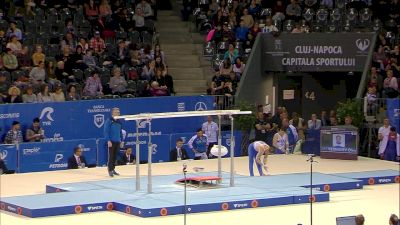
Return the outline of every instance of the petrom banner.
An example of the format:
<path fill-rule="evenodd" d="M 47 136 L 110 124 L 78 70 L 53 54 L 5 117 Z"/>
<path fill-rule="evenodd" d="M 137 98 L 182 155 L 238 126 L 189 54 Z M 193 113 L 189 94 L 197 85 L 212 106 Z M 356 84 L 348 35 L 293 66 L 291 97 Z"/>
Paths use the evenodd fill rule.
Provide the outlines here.
<path fill-rule="evenodd" d="M 324 71 L 362 72 L 368 56 L 370 49 L 373 45 L 372 41 L 374 33 L 305 33 L 299 34 L 283 33 L 276 37 L 269 34 L 264 34 L 260 37 L 263 38 L 263 48 L 264 52 L 263 59 L 264 71 L 303 71 L 307 72 Z"/>

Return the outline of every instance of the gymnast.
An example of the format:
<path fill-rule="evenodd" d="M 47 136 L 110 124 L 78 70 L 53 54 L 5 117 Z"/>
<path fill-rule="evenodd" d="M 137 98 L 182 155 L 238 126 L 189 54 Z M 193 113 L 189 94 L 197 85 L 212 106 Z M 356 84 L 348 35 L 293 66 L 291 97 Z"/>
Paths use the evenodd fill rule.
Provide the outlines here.
<path fill-rule="evenodd" d="M 264 176 L 265 174 L 263 173 L 262 166 L 267 172 L 267 166 L 266 166 L 268 155 L 270 149 L 269 145 L 262 141 L 255 141 L 249 145 L 248 150 L 249 162 L 249 166 L 250 176 L 254 176 L 253 167 L 254 160 L 256 163 L 256 165 L 259 172 L 260 176 Z M 263 161 L 261 161 L 261 156 L 263 156 L 264 154 Z"/>

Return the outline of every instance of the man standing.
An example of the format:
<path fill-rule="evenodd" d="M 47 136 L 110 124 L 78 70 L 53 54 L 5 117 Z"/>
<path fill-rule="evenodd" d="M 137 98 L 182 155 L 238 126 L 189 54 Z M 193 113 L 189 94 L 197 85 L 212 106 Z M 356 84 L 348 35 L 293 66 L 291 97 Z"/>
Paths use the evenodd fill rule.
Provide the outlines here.
<path fill-rule="evenodd" d="M 218 140 L 217 141 L 218 135 L 218 131 L 219 129 L 217 123 L 214 122 L 212 116 L 208 116 L 207 120 L 208 121 L 202 124 L 202 128 L 203 134 L 204 132 L 208 139 L 208 144 L 207 155 L 209 158 L 211 157 L 210 152 L 211 148 L 215 145 L 217 144 Z"/>
<path fill-rule="evenodd" d="M 287 118 L 283 118 L 285 119 L 282 119 L 282 125 L 285 130 L 286 128 L 287 137 L 288 135 L 289 148 L 289 152 L 286 153 L 293 153 L 294 149 L 295 146 L 298 140 L 298 135 L 297 130 L 293 125 L 289 124 L 289 122 Z"/>
<path fill-rule="evenodd" d="M 104 126 L 104 136 L 107 142 L 108 150 L 108 164 L 107 162 L 109 176 L 112 177 L 115 175 L 119 175 L 115 170 L 116 159 L 120 148 L 122 148 L 124 144 L 122 140 L 123 137 L 122 132 L 122 125 L 115 117 L 120 115 L 120 111 L 119 108 L 113 108 L 112 111 L 112 117 L 106 121 L 105 125 Z"/>
<path fill-rule="evenodd" d="M 207 150 L 208 140 L 206 136 L 203 133 L 203 132 L 201 128 L 197 130 L 197 134 L 192 137 L 189 141 L 188 144 L 195 154 L 194 160 L 195 159 L 196 160 L 204 159 L 208 159 L 206 152 Z"/>
<path fill-rule="evenodd" d="M 5 144 L 19 144 L 23 142 L 23 138 L 22 133 L 20 129 L 20 123 L 17 121 L 13 121 L 11 130 L 10 130 L 6 133 L 5 140 L 4 139 Z"/>
<path fill-rule="evenodd" d="M 75 147 L 74 150 L 74 155 L 69 158 L 68 161 L 68 169 L 74 169 L 83 168 L 87 166 L 86 160 L 82 154 L 82 149 L 79 147 Z"/>
<path fill-rule="evenodd" d="M 189 158 L 186 151 L 183 147 L 183 140 L 180 138 L 179 137 L 176 141 L 176 147 L 171 150 L 170 153 L 170 161 L 176 161 L 185 160 Z"/>
<path fill-rule="evenodd" d="M 385 118 L 383 121 L 383 126 L 379 128 L 378 133 L 378 138 L 380 142 L 379 143 L 379 149 L 384 148 L 387 146 L 380 146 L 385 144 L 383 142 L 384 137 L 389 135 L 391 126 L 390 127 L 390 122 L 388 118 Z"/>

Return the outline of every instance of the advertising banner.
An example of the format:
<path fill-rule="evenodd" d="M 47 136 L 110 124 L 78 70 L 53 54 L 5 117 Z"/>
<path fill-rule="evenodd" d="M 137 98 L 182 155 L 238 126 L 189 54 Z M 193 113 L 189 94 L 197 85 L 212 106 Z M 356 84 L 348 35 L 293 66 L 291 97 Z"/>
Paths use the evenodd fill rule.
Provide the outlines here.
<path fill-rule="evenodd" d="M 17 169 L 17 150 L 16 145 L 6 144 L 2 144 L 4 145 L 0 145 L 0 160 L 1 158 L 4 162 L 8 170 L 12 170 L 16 171 Z"/>

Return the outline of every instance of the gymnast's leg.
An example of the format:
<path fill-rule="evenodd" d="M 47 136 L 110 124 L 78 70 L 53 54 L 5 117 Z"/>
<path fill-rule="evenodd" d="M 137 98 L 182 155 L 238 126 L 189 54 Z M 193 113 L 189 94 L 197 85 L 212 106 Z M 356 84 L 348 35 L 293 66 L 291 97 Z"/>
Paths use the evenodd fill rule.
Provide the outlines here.
<path fill-rule="evenodd" d="M 249 165 L 249 168 L 250 176 L 254 176 L 253 168 L 253 164 L 255 160 L 256 155 L 257 153 L 254 147 L 254 145 L 255 144 L 251 143 L 248 148 Z"/>

